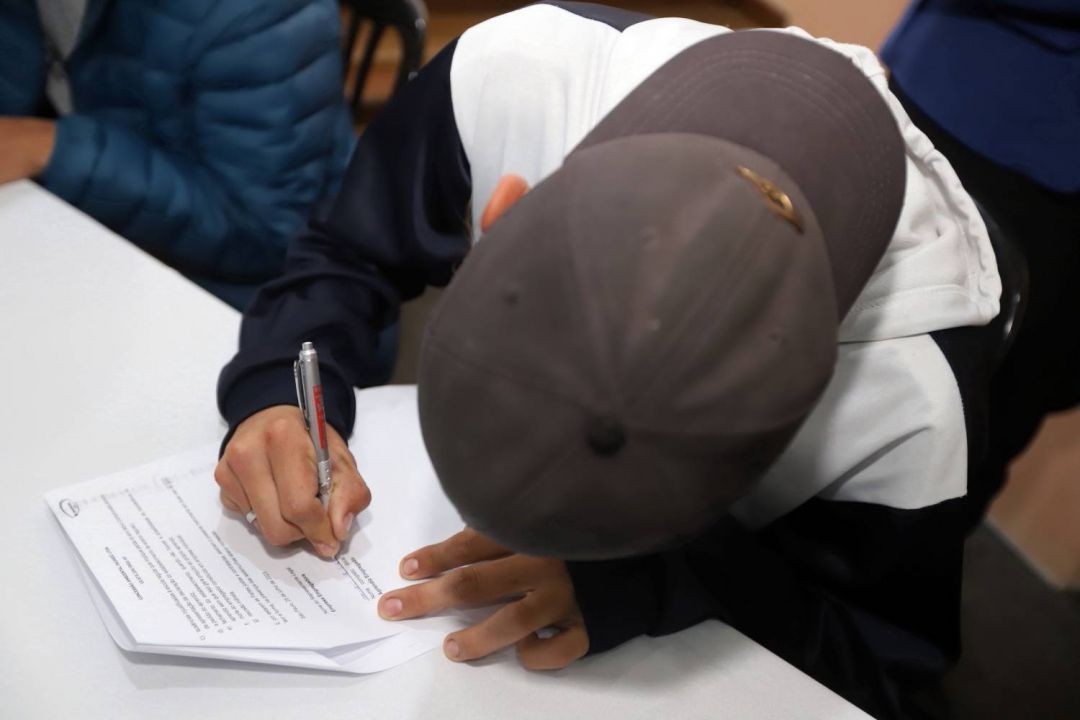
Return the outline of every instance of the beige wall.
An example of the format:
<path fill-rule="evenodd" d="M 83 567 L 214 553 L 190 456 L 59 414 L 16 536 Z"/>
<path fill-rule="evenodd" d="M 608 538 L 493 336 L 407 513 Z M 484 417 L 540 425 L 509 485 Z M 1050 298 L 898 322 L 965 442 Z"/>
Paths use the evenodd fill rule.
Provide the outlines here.
<path fill-rule="evenodd" d="M 992 524 L 1012 543 L 1047 582 L 1057 587 L 1080 588 L 1080 411 L 1055 416 L 1045 423 L 1034 443 L 1013 465 L 1008 484 L 991 509 L 990 518 Z"/>
<path fill-rule="evenodd" d="M 600 0 L 610 4 L 659 16 L 677 16 L 737 27 L 780 24 L 800 26 L 815 35 L 829 37 L 839 41 L 856 43 L 877 49 L 906 6 L 909 0 L 674 0 L 667 2 L 656 0 Z M 430 16 L 430 31 L 429 56 L 451 39 L 472 25 L 494 15 L 528 4 L 530 0 L 427 0 Z"/>
<path fill-rule="evenodd" d="M 838 41 L 861 44 L 877 50 L 908 4 L 908 0 L 764 0 L 787 15 L 788 24 L 799 26 L 816 36 L 827 37 Z"/>

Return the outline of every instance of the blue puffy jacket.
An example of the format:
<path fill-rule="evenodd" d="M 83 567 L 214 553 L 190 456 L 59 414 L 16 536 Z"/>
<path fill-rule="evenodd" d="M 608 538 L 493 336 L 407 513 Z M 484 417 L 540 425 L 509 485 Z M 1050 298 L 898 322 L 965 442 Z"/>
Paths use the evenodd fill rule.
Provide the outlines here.
<path fill-rule="evenodd" d="M 1051 189 L 1065 193 L 1080 193 L 1080 0 L 916 0 L 883 48 L 882 56 L 891 69 L 893 82 L 929 117 L 968 148 L 1002 166 L 1015 170 Z"/>
<path fill-rule="evenodd" d="M 65 64 L 71 84 L 74 112 L 58 120 L 55 151 L 39 181 L 48 189 L 236 305 L 242 304 L 258 283 L 280 272 L 287 241 L 317 203 L 335 192 L 354 140 L 350 120 L 343 100 L 338 9 L 333 0 L 90 0 L 76 47 Z M 42 107 L 47 51 L 34 0 L 0 0 L 0 115 L 30 115 Z"/>

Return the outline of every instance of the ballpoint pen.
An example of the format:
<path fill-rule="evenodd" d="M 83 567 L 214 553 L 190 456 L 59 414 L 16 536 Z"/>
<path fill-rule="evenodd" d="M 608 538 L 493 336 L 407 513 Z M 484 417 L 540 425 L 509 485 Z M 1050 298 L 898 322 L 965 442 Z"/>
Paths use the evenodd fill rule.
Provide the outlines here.
<path fill-rule="evenodd" d="M 331 462 L 328 447 L 322 389 L 320 377 L 317 353 L 312 342 L 303 342 L 298 358 L 294 363 L 294 376 L 299 406 L 316 452 L 318 483 L 318 495 L 325 508 L 329 503 L 331 491 Z"/>

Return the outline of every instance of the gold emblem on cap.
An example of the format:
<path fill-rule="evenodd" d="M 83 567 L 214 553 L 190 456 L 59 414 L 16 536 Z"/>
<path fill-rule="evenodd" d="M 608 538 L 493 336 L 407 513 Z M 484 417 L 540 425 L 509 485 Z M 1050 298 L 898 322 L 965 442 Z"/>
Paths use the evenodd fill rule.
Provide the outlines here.
<path fill-rule="evenodd" d="M 740 175 L 750 181 L 764 197 L 770 210 L 790 223 L 801 235 L 804 231 L 804 225 L 801 217 L 791 201 L 790 197 L 769 180 L 760 176 L 752 170 L 744 166 L 738 166 L 737 170 Z"/>

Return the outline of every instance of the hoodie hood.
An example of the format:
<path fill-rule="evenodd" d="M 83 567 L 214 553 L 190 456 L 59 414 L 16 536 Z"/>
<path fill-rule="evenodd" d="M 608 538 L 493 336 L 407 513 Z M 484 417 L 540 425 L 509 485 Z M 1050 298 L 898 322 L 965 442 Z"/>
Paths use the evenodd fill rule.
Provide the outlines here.
<path fill-rule="evenodd" d="M 819 39 L 817 41 L 843 54 L 859 67 L 884 97 L 894 115 L 906 146 L 907 170 L 905 200 L 892 241 L 860 296 L 842 323 L 839 332 L 840 343 L 866 342 L 907 337 L 957 327 L 986 325 L 999 313 L 1001 282 L 989 236 L 979 210 L 945 157 L 935 149 L 927 136 L 916 127 L 888 86 L 885 71 L 873 53 L 864 47 Z M 808 36 L 803 31 L 792 28 L 785 31 Z"/>
<path fill-rule="evenodd" d="M 672 57 L 707 38 L 732 31 L 726 28 L 673 17 L 641 21 L 621 31 L 550 5 L 539 4 L 487 21 L 467 31 L 459 42 L 450 74 L 456 124 L 471 167 L 473 238 L 480 239 L 480 214 L 502 174 L 515 172 L 533 186 L 560 167 L 565 157 L 619 102 Z M 1001 284 L 986 228 L 975 205 L 947 161 L 913 123 L 888 87 L 886 73 L 874 54 L 864 47 L 815 38 L 799 28 L 745 32 L 785 32 L 815 41 L 849 58 L 881 93 L 895 117 L 906 146 L 907 173 L 905 201 L 892 242 L 870 280 L 839 328 L 840 343 L 855 343 L 908 337 L 953 327 L 987 324 L 998 312 Z"/>

